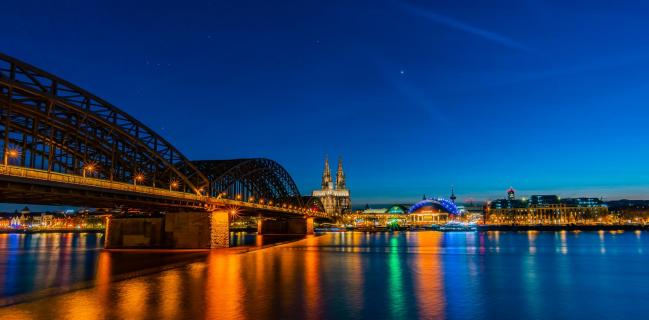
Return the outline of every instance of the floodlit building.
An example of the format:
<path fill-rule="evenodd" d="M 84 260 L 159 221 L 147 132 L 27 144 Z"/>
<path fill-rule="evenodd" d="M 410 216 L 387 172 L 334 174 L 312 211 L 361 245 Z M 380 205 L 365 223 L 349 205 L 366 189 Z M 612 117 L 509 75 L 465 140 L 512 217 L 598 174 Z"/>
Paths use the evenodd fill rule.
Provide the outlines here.
<path fill-rule="evenodd" d="M 321 189 L 312 191 L 312 196 L 319 198 L 323 205 L 325 212 L 332 215 L 337 216 L 343 215 L 351 212 L 351 203 L 350 192 L 346 185 L 346 181 L 342 163 L 342 158 L 339 158 L 335 184 L 332 178 L 329 166 L 328 158 L 325 158 L 325 164 L 322 177 Z"/>
<path fill-rule="evenodd" d="M 410 221 L 413 225 L 426 226 L 437 224 L 446 223 L 449 219 L 449 215 L 456 215 L 460 213 L 458 207 L 455 205 L 454 201 L 442 198 L 431 198 L 429 199 L 425 199 L 411 206 L 408 212 Z"/>
<path fill-rule="evenodd" d="M 507 198 L 494 200 L 489 203 L 485 211 L 485 220 L 487 224 L 497 224 L 532 225 L 546 224 L 550 225 L 557 224 L 585 224 L 602 222 L 605 217 L 609 214 L 608 208 L 600 199 L 594 198 L 570 198 L 562 199 L 555 195 L 533 195 L 527 200 L 519 200 L 514 198 L 511 187 L 507 193 Z"/>

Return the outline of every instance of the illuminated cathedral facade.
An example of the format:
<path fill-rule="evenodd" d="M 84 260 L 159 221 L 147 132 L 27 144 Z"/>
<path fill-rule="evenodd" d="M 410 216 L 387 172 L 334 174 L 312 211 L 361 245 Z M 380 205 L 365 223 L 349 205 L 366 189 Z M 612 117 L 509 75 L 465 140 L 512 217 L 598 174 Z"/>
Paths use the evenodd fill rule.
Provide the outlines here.
<path fill-rule="evenodd" d="M 326 213 L 336 216 L 339 216 L 351 212 L 351 204 L 350 193 L 346 186 L 345 175 L 343 170 L 342 159 L 339 158 L 336 176 L 336 180 L 333 181 L 329 165 L 328 158 L 325 158 L 325 162 L 322 180 L 321 189 L 313 191 L 312 195 L 320 199 L 324 207 Z"/>

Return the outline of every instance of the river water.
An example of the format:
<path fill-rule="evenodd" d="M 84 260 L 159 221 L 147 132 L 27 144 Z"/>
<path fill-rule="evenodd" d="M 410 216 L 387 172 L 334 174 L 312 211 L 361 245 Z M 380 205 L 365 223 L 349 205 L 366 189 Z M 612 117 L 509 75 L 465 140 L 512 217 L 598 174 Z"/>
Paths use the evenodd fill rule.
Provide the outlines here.
<path fill-rule="evenodd" d="M 649 256 L 649 232 L 470 232 L 445 233 L 431 232 L 360 233 L 331 233 L 258 250 L 238 249 L 174 253 L 159 252 L 101 251 L 102 235 L 91 234 L 0 235 L 0 304 L 0 319 L 64 318 L 77 319 L 114 318 L 119 319 L 342 319 L 346 318 L 403 319 L 575 319 L 579 318 L 642 319 L 649 313 Z M 255 234 L 240 236 L 234 243 L 255 245 Z"/>

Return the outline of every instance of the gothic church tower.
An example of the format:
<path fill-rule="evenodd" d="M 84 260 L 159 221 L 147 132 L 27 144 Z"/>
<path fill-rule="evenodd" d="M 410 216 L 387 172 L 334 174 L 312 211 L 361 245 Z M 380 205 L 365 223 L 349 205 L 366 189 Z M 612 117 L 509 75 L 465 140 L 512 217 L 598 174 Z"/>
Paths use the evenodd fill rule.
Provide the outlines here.
<path fill-rule="evenodd" d="M 351 203 L 349 190 L 347 189 L 345 175 L 343 169 L 342 158 L 339 158 L 335 184 L 332 178 L 328 159 L 326 156 L 322 178 L 321 189 L 313 191 L 312 195 L 319 198 L 324 206 L 325 212 L 333 216 L 339 216 L 343 214 L 351 212 Z"/>

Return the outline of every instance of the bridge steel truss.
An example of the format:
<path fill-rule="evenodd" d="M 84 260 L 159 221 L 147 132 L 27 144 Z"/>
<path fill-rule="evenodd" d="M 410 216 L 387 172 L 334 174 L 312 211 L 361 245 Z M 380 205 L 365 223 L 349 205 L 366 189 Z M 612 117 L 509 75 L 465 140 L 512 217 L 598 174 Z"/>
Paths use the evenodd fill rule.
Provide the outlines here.
<path fill-rule="evenodd" d="M 3 163 L 51 172 L 80 175 L 113 181 L 171 189 L 198 194 L 210 182 L 192 163 L 167 141 L 140 122 L 111 104 L 76 86 L 44 71 L 0 53 L 0 150 Z"/>
<path fill-rule="evenodd" d="M 273 160 L 262 158 L 253 158 L 249 159 L 215 160 L 194 161 L 192 162 L 195 167 L 206 175 L 209 181 L 208 194 L 213 197 L 270 204 L 274 206 L 298 208 L 306 208 L 298 189 L 288 172 L 279 164 Z"/>
<path fill-rule="evenodd" d="M 324 217 L 322 204 L 318 198 L 301 196 L 296 185 L 287 171 L 273 160 L 261 158 L 224 160 L 190 161 L 168 142 L 139 121 L 102 99 L 58 77 L 9 56 L 0 53 L 0 177 L 0 202 L 29 203 L 110 207 L 115 206 L 162 210 L 209 209 L 224 206 L 235 206 L 253 213 L 261 211 L 277 214 L 304 215 Z"/>

